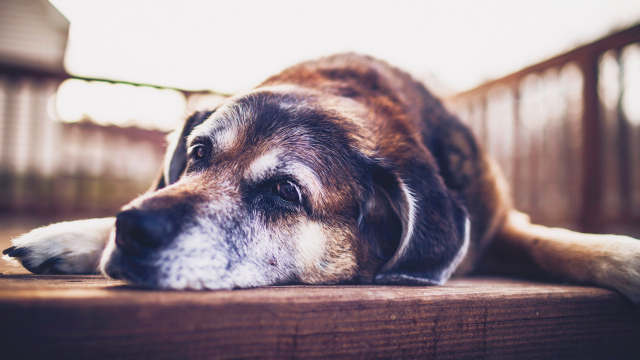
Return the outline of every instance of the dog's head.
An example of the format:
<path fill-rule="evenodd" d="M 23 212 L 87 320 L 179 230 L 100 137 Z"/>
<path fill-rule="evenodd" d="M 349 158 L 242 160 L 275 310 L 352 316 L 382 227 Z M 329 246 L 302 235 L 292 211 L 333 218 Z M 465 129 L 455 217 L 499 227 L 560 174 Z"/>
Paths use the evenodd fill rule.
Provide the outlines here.
<path fill-rule="evenodd" d="M 213 111 L 198 112 L 186 121 L 184 128 L 169 149 L 157 190 L 140 197 L 124 207 L 117 217 L 116 229 L 105 250 L 101 266 L 107 275 L 150 287 L 177 289 L 226 289 L 290 283 L 360 283 L 442 284 L 464 255 L 468 241 L 468 222 L 466 213 L 445 187 L 433 160 L 423 147 L 418 152 L 411 150 L 403 159 L 386 156 L 372 129 L 362 119 L 368 111 L 349 98 L 327 97 L 288 85 L 257 90 L 228 99 Z"/>

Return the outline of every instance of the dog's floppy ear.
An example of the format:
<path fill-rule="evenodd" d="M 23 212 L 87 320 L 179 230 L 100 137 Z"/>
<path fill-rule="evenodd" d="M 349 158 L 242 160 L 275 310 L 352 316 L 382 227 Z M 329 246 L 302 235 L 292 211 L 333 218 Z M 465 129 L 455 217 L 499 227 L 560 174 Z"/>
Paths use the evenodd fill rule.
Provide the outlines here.
<path fill-rule="evenodd" d="M 197 111 L 187 118 L 182 129 L 174 131 L 168 135 L 168 145 L 164 161 L 160 171 L 150 190 L 151 191 L 158 190 L 166 186 L 177 182 L 184 171 L 187 163 L 187 156 L 186 139 L 195 127 L 203 122 L 211 116 L 215 110 L 210 110 L 206 111 Z"/>
<path fill-rule="evenodd" d="M 400 238 L 395 252 L 375 276 L 375 284 L 421 285 L 440 285 L 446 282 L 466 253 L 469 241 L 469 222 L 465 208 L 454 198 L 435 169 L 424 161 L 418 159 L 411 162 L 410 169 L 403 174 L 380 162 L 374 168 L 372 175 L 373 181 L 388 200 L 386 204 L 400 221 L 402 230 L 395 232 Z M 384 202 L 380 205 L 385 206 Z"/>

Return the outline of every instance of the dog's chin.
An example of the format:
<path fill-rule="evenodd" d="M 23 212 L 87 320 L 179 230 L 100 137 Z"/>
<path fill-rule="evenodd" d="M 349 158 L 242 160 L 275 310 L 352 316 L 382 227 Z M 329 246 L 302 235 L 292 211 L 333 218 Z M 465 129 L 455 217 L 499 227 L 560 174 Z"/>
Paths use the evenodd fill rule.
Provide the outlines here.
<path fill-rule="evenodd" d="M 123 280 L 133 285 L 152 289 L 165 290 L 226 290 L 242 288 L 249 288 L 276 284 L 258 271 L 239 271 L 234 278 L 224 267 L 205 266 L 198 268 L 188 263 L 180 264 L 175 261 L 175 255 L 170 258 L 161 254 L 148 254 L 144 257 L 134 256 L 123 251 L 116 246 L 114 241 L 110 241 L 103 254 L 100 266 L 102 273 L 113 279 Z"/>
<path fill-rule="evenodd" d="M 163 269 L 159 268 L 154 262 L 123 254 L 120 250 L 116 249 L 110 254 L 109 258 L 104 260 L 104 266 L 102 270 L 104 274 L 111 278 L 125 281 L 133 285 L 139 286 L 152 289 L 165 290 L 219 290 L 233 288 L 226 286 L 205 286 L 204 282 L 197 278 L 189 278 L 178 275 L 163 275 Z"/>

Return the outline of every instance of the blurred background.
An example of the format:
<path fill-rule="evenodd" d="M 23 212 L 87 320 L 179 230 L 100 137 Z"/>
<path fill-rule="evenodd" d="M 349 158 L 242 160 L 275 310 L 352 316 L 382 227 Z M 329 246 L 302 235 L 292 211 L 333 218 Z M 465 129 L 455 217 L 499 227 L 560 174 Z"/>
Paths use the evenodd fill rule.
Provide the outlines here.
<path fill-rule="evenodd" d="M 164 152 L 166 133 L 181 123 L 185 115 L 217 96 L 249 89 L 271 74 L 297 62 L 339 52 L 352 51 L 374 55 L 408 71 L 423 82 L 472 128 L 485 147 L 499 161 L 511 184 L 517 208 L 530 213 L 535 221 L 593 232 L 614 232 L 640 236 L 640 25 L 640 1 L 617 0 L 568 0 L 332 1 L 160 1 L 0 0 L 0 246 L 9 246 L 9 239 L 33 227 L 56 221 L 107 216 L 148 188 L 158 169 Z"/>

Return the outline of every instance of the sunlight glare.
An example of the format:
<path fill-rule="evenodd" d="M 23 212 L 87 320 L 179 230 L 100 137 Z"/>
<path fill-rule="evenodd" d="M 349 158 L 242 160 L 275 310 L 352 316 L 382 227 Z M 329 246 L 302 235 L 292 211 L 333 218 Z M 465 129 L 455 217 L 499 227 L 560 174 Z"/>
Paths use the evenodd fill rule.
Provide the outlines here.
<path fill-rule="evenodd" d="M 67 79 L 59 87 L 56 99 L 56 108 L 59 120 L 67 122 L 74 122 L 87 119 L 102 125 L 133 126 L 149 129 L 155 129 L 167 131 L 173 129 L 182 118 L 186 107 L 186 99 L 180 92 L 169 89 L 159 89 L 147 86 L 137 86 L 119 83 L 112 83 L 101 81 L 88 81 L 76 79 Z"/>
<path fill-rule="evenodd" d="M 624 76 L 623 81 L 622 108 L 628 121 L 635 126 L 640 125 L 640 47 L 637 43 L 628 47 L 624 50 L 622 55 Z"/>

